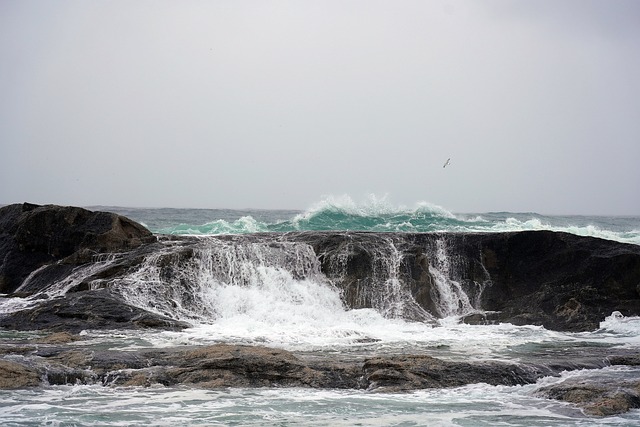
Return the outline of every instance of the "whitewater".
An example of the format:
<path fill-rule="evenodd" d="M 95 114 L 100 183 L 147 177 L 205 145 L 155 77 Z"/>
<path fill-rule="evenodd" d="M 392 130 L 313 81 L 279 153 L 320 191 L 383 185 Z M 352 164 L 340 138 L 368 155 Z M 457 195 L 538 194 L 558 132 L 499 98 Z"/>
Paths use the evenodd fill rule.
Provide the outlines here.
<path fill-rule="evenodd" d="M 326 198 L 304 211 L 293 210 L 225 209 L 161 209 L 129 208 L 102 206 L 91 207 L 91 209 L 116 212 L 142 223 L 154 233 L 178 235 L 212 235 L 268 232 L 323 231 L 422 232 L 501 232 L 535 230 L 563 231 L 578 235 L 595 237 L 640 245 L 640 217 L 633 216 L 544 215 L 536 213 L 495 212 L 455 214 L 437 205 L 426 202 L 420 202 L 411 207 L 393 205 L 384 197 L 372 196 L 358 203 L 348 196 Z"/>
<path fill-rule="evenodd" d="M 328 358 L 358 360 L 377 355 L 424 354 L 448 360 L 473 361 L 491 360 L 525 362 L 558 357 L 579 358 L 584 352 L 620 348 L 640 351 L 640 318 L 625 317 L 615 312 L 603 319 L 598 330 L 577 333 L 557 332 L 536 326 L 461 324 L 460 318 L 477 310 L 453 275 L 454 266 L 444 247 L 439 248 L 431 272 L 442 288 L 439 307 L 444 316 L 410 322 L 399 314 L 413 308 L 394 274 L 399 264 L 390 245 L 377 288 L 384 296 L 373 308 L 347 309 L 338 290 L 324 277 L 312 251 L 299 244 L 266 245 L 226 246 L 210 236 L 299 231 L 447 232 L 501 232 L 531 230 L 552 230 L 640 245 L 640 217 L 566 216 L 506 212 L 454 214 L 434 204 L 420 203 L 410 208 L 393 206 L 382 198 L 358 204 L 345 197 L 325 199 L 307 211 L 279 210 L 179 209 L 96 207 L 90 209 L 113 211 L 139 222 L 158 235 L 199 236 L 201 244 L 196 263 L 175 280 L 193 283 L 190 295 L 159 294 L 158 261 L 151 257 L 116 287 L 131 304 L 192 324 L 185 331 L 83 331 L 82 347 L 125 350 L 222 343 L 261 345 L 288 350 L 303 358 Z M 322 390 L 291 388 L 205 390 L 181 387 L 113 387 L 96 385 L 50 386 L 35 389 L 0 391 L 0 424 L 8 426 L 37 425 L 255 425 L 534 426 L 640 425 L 640 410 L 604 418 L 590 418 L 573 405 L 540 397 L 537 391 L 546 386 L 576 379 L 619 381 L 640 378 L 640 369 L 635 367 L 607 366 L 597 369 L 571 371 L 524 386 L 497 386 L 474 384 L 462 387 L 397 393 L 371 392 L 364 390 Z M 0 331 L 0 339 L 17 342 L 35 336 L 38 332 Z M 15 304 L 31 304 L 31 300 L 0 303 L 0 312 L 16 309 Z M 106 257 L 91 268 L 107 268 L 114 259 Z M 74 283 L 62 283 L 53 291 L 66 292 Z"/>

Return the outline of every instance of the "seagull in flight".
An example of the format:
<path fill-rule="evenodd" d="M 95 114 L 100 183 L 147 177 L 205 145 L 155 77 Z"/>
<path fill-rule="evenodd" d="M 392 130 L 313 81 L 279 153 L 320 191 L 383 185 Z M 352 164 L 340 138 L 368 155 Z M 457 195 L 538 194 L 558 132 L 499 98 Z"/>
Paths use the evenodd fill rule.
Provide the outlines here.
<path fill-rule="evenodd" d="M 450 163 L 451 158 L 448 158 L 444 165 L 443 164 L 443 168 L 447 168 L 445 167 L 448 166 Z"/>

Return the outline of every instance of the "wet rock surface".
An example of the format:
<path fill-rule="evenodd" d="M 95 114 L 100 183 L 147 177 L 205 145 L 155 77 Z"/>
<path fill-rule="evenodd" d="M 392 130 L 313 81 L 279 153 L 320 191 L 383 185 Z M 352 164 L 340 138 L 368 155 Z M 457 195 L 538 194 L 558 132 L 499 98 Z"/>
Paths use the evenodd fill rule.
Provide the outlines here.
<path fill-rule="evenodd" d="M 342 292 L 343 301 L 348 308 L 380 308 L 387 316 L 426 321 L 460 312 L 480 312 L 467 316 L 465 322 L 481 324 L 507 322 L 518 325 L 543 325 L 546 329 L 566 331 L 587 331 L 596 329 L 601 321 L 616 310 L 625 316 L 640 315 L 640 246 L 550 231 L 470 234 L 458 233 L 389 233 L 333 232 L 267 233 L 207 238 L 237 245 L 256 244 L 271 248 L 273 254 L 283 253 L 287 243 L 305 244 L 312 248 L 327 279 Z M 38 308 L 28 307 L 23 312 L 0 317 L 0 327 L 23 330 L 44 329 L 78 331 L 84 321 L 90 329 L 147 328 L 173 329 L 187 327 L 184 323 L 127 304 L 119 293 L 108 290 L 126 281 L 127 275 L 139 268 L 151 256 L 156 256 L 159 281 L 167 283 L 181 275 L 180 269 L 193 266 L 195 251 L 208 243 L 199 238 L 160 236 L 160 240 L 139 224 L 116 214 L 88 211 L 80 208 L 23 204 L 0 208 L 0 289 L 8 297 L 39 296 Z M 442 304 L 433 270 L 446 258 L 447 280 L 458 283 L 465 295 L 456 304 L 447 307 Z M 387 284 L 391 279 L 401 283 L 410 300 L 385 313 L 379 306 L 387 299 Z M 185 299 L 193 285 L 188 279 L 180 279 Z M 67 285 L 64 292 L 46 292 L 54 283 Z M 106 259 L 111 260 L 102 267 L 93 269 Z M 292 271 L 294 278 L 304 273 Z"/>
<path fill-rule="evenodd" d="M 583 409 L 585 414 L 598 417 L 615 415 L 627 412 L 632 409 L 640 408 L 640 380 L 633 381 L 611 382 L 575 380 L 569 380 L 560 384 L 543 388 L 537 393 L 539 396 L 569 402 Z"/>
<path fill-rule="evenodd" d="M 189 327 L 188 323 L 168 318 L 125 303 L 120 297 L 106 289 L 75 292 L 44 300 L 32 308 L 24 309 L 6 316 L 0 321 L 0 325 L 13 330 L 43 330 L 63 332 L 78 333 L 84 330 L 117 329 L 122 328 L 131 329 L 156 328 L 168 330 L 177 330 Z"/>
<path fill-rule="evenodd" d="M 90 261 L 95 254 L 125 251 L 156 240 L 152 233 L 139 224 L 125 217 L 113 213 L 103 212 L 95 212 L 80 208 L 49 205 L 42 206 L 26 203 L 10 205 L 0 208 L 0 293 L 14 293 L 32 272 L 44 265 L 57 264 L 60 275 L 68 274 L 72 268 L 64 268 Z"/>
<path fill-rule="evenodd" d="M 82 345 L 82 336 L 57 333 L 44 337 L 20 341 L 0 342 L 0 390 L 51 385 L 99 384 L 110 387 L 123 386 L 184 386 L 211 389 L 234 387 L 299 387 L 367 390 L 371 392 L 403 392 L 420 389 L 457 387 L 478 383 L 509 386 L 532 384 L 544 377 L 557 376 L 566 370 L 601 367 L 614 363 L 623 364 L 637 362 L 637 354 L 631 351 L 618 350 L 606 357 L 585 358 L 582 364 L 572 361 L 570 357 L 556 359 L 552 364 L 512 363 L 493 361 L 464 362 L 439 359 L 426 355 L 391 355 L 350 360 L 338 360 L 332 357 L 310 358 L 280 349 L 258 346 L 215 344 L 217 345 L 174 347 L 165 349 L 113 350 L 102 350 Z M 581 408 L 590 416 L 606 416 L 622 413 L 640 406 L 640 380 L 614 381 L 568 379 L 558 384 L 538 389 L 536 394 L 541 397 L 569 402 Z"/>
<path fill-rule="evenodd" d="M 201 238 L 154 236 L 140 225 L 118 215 L 68 207 L 23 204 L 0 207 L 0 289 L 5 300 L 25 306 L 0 316 L 0 327 L 6 330 L 45 331 L 57 333 L 37 340 L 0 343 L 0 388 L 21 388 L 49 384 L 102 384 L 112 386 L 184 385 L 207 388 L 232 387 L 304 387 L 360 389 L 395 392 L 419 389 L 453 387 L 476 383 L 511 386 L 534 383 L 542 377 L 574 369 L 597 369 L 609 364 L 635 366 L 640 364 L 638 353 L 594 348 L 582 357 L 558 354 L 517 363 L 448 361 L 422 354 L 372 357 L 359 360 L 310 359 L 283 350 L 256 346 L 220 345 L 127 351 L 103 350 L 83 346 L 78 333 L 84 330 L 113 330 L 136 329 L 180 330 L 191 325 L 171 316 L 172 298 L 181 298 L 181 304 L 198 304 L 191 295 L 195 284 L 181 271 L 201 262 L 202 248 L 214 241 L 240 245 L 256 244 L 277 254 L 295 244 L 304 245 L 317 258 L 321 275 L 341 292 L 346 308 L 379 308 L 388 282 L 400 283 L 411 301 L 384 315 L 426 322 L 467 309 L 467 323 L 484 324 L 507 322 L 519 325 L 529 324 L 562 331 L 590 331 L 615 310 L 626 316 L 640 316 L 640 246 L 547 231 L 479 234 L 318 232 L 276 233 Z M 541 390 L 541 396 L 567 401 L 582 407 L 587 414 L 597 416 L 614 414 L 638 407 L 638 381 L 621 384 L 584 382 L 574 384 L 567 382 Z M 155 310 L 143 309 L 122 297 L 132 283 L 130 275 L 139 271 L 152 257 L 157 275 L 152 284 L 159 299 Z M 466 298 L 447 308 L 442 305 L 434 267 L 445 257 L 447 279 L 460 285 Z M 296 280 L 316 272 L 304 265 L 291 273 Z M 169 283 L 179 288 L 164 292 Z"/>
<path fill-rule="evenodd" d="M 640 246 L 552 231 L 524 231 L 522 232 L 471 234 L 459 233 L 302 233 L 287 238 L 310 243 L 322 261 L 323 272 L 345 291 L 345 297 L 350 307 L 370 307 L 367 297 L 367 290 L 375 281 L 381 254 L 387 252 L 390 245 L 403 255 L 399 263 L 399 278 L 407 284 L 415 300 L 422 309 L 437 317 L 444 315 L 438 307 L 435 279 L 428 266 L 436 264 L 440 255 L 448 257 L 449 278 L 461 284 L 474 307 L 486 312 L 469 316 L 467 323 L 486 324 L 504 322 L 520 325 L 543 325 L 546 329 L 568 331 L 585 331 L 597 329 L 601 321 L 616 310 L 627 316 L 640 314 Z"/>

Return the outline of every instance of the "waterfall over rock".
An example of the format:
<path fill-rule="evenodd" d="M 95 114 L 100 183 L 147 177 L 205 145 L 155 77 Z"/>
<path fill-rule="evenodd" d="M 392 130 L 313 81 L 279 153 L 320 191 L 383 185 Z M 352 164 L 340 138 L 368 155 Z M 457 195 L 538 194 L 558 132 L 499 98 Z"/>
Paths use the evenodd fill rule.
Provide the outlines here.
<path fill-rule="evenodd" d="M 493 233 L 428 233 L 316 232 L 264 233 L 223 236 L 154 236 L 128 219 L 112 215 L 100 215 L 76 208 L 13 205 L 0 209 L 3 240 L 0 269 L 7 294 L 0 307 L 0 326 L 17 329 L 47 328 L 52 329 L 143 327 L 177 328 L 224 319 L 251 318 L 273 324 L 310 321 L 339 316 L 347 310 L 372 310 L 384 318 L 426 322 L 453 316 L 480 323 L 503 322 L 538 325 L 557 330 L 592 330 L 615 310 L 627 316 L 640 314 L 640 246 L 552 231 Z M 35 236 L 36 246 L 28 244 L 31 222 L 34 232 L 45 230 L 46 234 Z M 86 230 L 85 238 L 72 230 Z"/>

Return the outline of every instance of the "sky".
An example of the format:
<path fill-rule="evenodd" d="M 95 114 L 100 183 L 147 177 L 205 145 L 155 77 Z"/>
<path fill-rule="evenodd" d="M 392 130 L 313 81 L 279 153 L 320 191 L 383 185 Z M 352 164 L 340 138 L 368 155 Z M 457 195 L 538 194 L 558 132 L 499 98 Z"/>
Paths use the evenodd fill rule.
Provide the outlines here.
<path fill-rule="evenodd" d="M 357 201 L 374 194 L 406 207 L 426 201 L 454 212 L 504 211 L 597 215 L 640 215 L 640 0 L 478 0 L 160 1 L 65 1 L 1 0 L 0 5 L 0 204 L 24 202 L 85 206 L 304 209 L 326 197 L 348 195 Z"/>

